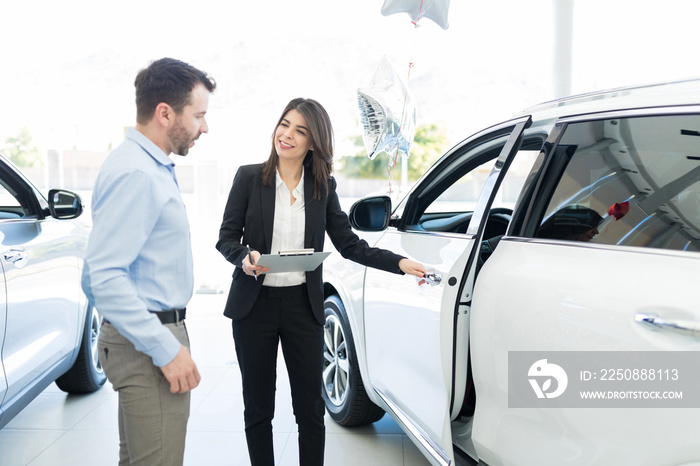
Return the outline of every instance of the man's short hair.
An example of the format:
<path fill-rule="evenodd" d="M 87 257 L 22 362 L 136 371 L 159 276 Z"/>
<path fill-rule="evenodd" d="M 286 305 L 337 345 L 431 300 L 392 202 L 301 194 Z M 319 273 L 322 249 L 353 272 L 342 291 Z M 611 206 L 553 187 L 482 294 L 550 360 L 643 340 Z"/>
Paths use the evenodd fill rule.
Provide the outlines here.
<path fill-rule="evenodd" d="M 135 78 L 137 118 L 138 124 L 147 124 L 151 119 L 159 103 L 167 103 L 178 115 L 189 103 L 191 92 L 199 82 L 206 87 L 209 92 L 213 92 L 216 87 L 215 81 L 204 72 L 182 61 L 170 58 L 163 58 L 152 62 L 147 68 L 141 70 Z"/>

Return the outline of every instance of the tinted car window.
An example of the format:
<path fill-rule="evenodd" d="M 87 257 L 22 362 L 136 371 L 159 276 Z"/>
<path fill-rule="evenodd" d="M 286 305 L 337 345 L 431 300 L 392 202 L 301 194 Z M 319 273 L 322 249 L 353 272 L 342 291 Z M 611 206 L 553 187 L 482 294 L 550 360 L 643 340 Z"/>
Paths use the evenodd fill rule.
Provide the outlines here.
<path fill-rule="evenodd" d="M 620 245 L 691 251 L 700 251 L 700 116 L 693 115 L 662 116 L 613 119 L 572 124 L 567 126 L 559 144 L 569 159 L 555 189 L 536 234 L 537 237 Z"/>

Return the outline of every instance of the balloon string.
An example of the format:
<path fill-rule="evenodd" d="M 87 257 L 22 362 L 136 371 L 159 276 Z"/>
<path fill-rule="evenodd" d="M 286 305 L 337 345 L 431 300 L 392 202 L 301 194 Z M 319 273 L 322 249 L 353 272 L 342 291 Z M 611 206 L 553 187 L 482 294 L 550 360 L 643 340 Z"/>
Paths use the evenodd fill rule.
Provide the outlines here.
<path fill-rule="evenodd" d="M 397 139 L 400 139 L 401 134 L 404 121 L 407 104 L 408 84 L 410 80 L 411 71 L 415 64 L 413 57 L 415 53 L 419 24 L 421 17 L 422 19 L 423 0 L 421 0 L 417 20 L 411 22 L 414 26 L 415 31 L 411 56 L 409 60 L 407 77 L 402 112 Z M 399 157 L 399 146 L 398 142 L 394 152 L 394 156 L 388 165 L 389 191 L 390 195 L 392 192 L 392 171 Z M 406 159 L 401 163 L 406 163 L 409 154 L 406 154 Z"/>
<path fill-rule="evenodd" d="M 421 0 L 420 6 L 419 8 L 418 17 L 416 21 L 414 23 L 413 21 L 411 22 L 415 25 L 414 26 L 418 27 L 418 24 L 422 16 L 423 2 L 423 0 Z"/>
<path fill-rule="evenodd" d="M 404 99 L 398 134 L 396 139 L 400 139 L 406 111 L 408 94 L 408 87 L 410 79 L 411 71 L 415 64 L 413 57 L 415 54 L 419 23 L 421 17 L 423 5 L 423 0 L 421 0 L 421 4 L 417 21 L 413 22 L 415 29 L 413 44 L 410 59 L 409 57 L 408 70 L 406 84 L 406 88 L 404 92 Z M 388 165 L 389 191 L 391 193 L 392 170 L 398 160 L 399 154 L 399 147 L 398 142 L 394 152 L 394 156 Z M 405 163 L 408 158 L 408 154 L 406 154 L 406 159 L 401 163 Z"/>
<path fill-rule="evenodd" d="M 389 184 L 388 191 L 389 194 L 393 194 L 392 189 L 392 170 L 393 166 L 394 165 L 390 164 L 388 166 L 388 180 Z"/>

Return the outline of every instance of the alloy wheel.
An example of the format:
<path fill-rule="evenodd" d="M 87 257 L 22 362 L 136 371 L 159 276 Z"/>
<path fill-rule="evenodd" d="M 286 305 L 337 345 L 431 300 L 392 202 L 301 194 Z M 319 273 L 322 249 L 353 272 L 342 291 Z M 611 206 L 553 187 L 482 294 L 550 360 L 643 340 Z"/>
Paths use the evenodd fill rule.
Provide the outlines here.
<path fill-rule="evenodd" d="M 324 330 L 324 368 L 323 375 L 324 389 L 329 400 L 336 406 L 341 406 L 346 402 L 348 388 L 349 366 L 349 362 L 347 358 L 347 348 L 345 336 L 340 320 L 335 315 L 329 315 L 326 319 Z"/>

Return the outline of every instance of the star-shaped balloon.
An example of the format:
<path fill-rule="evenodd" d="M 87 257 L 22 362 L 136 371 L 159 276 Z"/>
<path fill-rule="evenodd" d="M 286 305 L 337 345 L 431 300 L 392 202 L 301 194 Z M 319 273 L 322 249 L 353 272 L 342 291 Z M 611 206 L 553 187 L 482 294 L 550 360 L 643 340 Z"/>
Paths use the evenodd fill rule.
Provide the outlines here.
<path fill-rule="evenodd" d="M 381 11 L 384 16 L 402 12 L 407 13 L 416 25 L 422 17 L 426 17 L 434 21 L 443 29 L 448 29 L 448 13 L 450 0 L 385 0 Z"/>
<path fill-rule="evenodd" d="M 398 153 L 408 157 L 415 130 L 416 112 L 412 97 L 409 91 L 392 67 L 388 59 L 384 57 L 369 85 L 363 89 L 358 89 L 358 101 L 363 127 L 363 141 L 369 158 L 373 159 L 379 154 L 383 152 L 389 156 L 389 165 L 394 166 Z"/>

